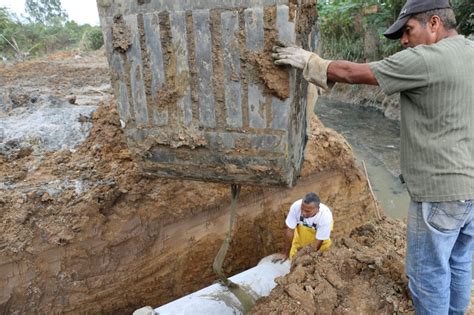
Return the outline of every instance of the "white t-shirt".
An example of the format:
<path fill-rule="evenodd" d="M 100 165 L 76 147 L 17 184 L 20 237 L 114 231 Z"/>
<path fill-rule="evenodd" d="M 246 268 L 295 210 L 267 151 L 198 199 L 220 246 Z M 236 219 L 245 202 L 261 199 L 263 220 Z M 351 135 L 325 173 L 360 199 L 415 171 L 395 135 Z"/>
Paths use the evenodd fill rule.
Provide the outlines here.
<path fill-rule="evenodd" d="M 315 228 L 317 230 L 316 235 L 316 240 L 328 240 L 330 236 L 333 220 L 332 214 L 330 209 L 325 205 L 320 202 L 319 211 L 315 216 L 307 218 L 302 217 L 301 213 L 301 209 L 302 199 L 301 199 L 294 202 L 291 207 L 285 222 L 288 228 L 292 229 L 296 228 L 297 224 L 302 224 L 306 226 Z"/>

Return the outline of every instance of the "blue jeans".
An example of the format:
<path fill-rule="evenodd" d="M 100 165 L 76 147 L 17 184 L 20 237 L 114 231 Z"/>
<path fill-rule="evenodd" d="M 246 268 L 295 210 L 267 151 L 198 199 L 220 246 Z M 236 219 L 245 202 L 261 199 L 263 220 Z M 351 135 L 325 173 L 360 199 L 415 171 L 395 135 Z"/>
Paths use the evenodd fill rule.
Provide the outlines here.
<path fill-rule="evenodd" d="M 463 314 L 467 309 L 470 300 L 472 272 L 472 258 L 474 247 L 474 199 L 463 202 L 411 202 L 408 214 L 407 239 L 406 270 L 409 280 L 409 288 L 417 315 L 431 314 Z"/>

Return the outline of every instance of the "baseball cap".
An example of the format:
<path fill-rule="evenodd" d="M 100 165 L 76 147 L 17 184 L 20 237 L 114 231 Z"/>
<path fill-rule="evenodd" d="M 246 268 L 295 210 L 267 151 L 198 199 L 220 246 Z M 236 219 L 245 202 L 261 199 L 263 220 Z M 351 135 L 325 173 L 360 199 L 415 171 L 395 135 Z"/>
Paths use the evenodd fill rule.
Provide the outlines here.
<path fill-rule="evenodd" d="M 438 9 L 451 8 L 450 0 L 408 0 L 405 4 L 401 10 L 397 20 L 384 32 L 384 36 L 390 39 L 397 39 L 401 38 L 402 34 L 402 30 L 406 23 L 412 15 L 432 10 Z"/>

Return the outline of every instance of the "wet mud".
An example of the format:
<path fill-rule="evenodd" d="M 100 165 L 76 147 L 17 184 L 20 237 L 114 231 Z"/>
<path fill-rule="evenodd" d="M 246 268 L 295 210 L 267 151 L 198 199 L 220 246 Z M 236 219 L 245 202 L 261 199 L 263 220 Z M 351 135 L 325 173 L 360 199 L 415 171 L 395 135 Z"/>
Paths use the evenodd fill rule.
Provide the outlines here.
<path fill-rule="evenodd" d="M 346 237 L 340 238 L 329 252 L 323 254 L 311 251 L 310 247 L 300 250 L 293 262 L 290 274 L 276 279 L 277 286 L 268 297 L 260 299 L 250 314 L 274 314 L 291 313 L 297 310 L 301 314 L 415 314 L 412 302 L 409 298 L 407 288 L 408 283 L 404 270 L 405 245 L 406 241 L 404 231 L 405 223 L 385 218 L 383 220 L 371 222 L 355 228 Z"/>

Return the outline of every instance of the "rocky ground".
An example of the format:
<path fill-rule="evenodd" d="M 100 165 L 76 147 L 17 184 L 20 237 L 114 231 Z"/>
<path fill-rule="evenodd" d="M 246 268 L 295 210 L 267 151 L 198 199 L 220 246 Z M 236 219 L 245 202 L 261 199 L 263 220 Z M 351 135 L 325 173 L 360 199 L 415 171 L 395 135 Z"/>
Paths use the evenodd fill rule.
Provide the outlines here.
<path fill-rule="evenodd" d="M 0 231 L 0 313 L 11 314 L 32 313 L 126 313 L 145 305 L 157 306 L 208 285 L 217 278 L 211 270 L 212 260 L 225 236 L 229 198 L 229 185 L 153 178 L 143 175 L 128 150 L 110 89 L 107 64 L 103 52 L 86 53 L 64 52 L 45 59 L 10 65 L 0 65 Z M 295 188 L 243 187 L 240 200 L 234 240 L 224 266 L 226 274 L 233 274 L 255 265 L 260 258 L 281 249 L 285 215 L 291 203 L 308 191 L 316 191 L 333 210 L 335 218 L 335 248 L 323 256 L 306 249 L 299 253 L 288 276 L 278 279 L 278 285 L 270 296 L 258 302 L 253 313 L 266 314 L 312 313 L 357 314 L 401 313 L 414 312 L 406 291 L 406 279 L 403 272 L 405 223 L 384 218 L 380 220 L 365 175 L 354 159 L 350 147 L 341 136 L 324 126 L 313 116 L 301 179 Z M 50 109 L 61 116 L 48 115 Z"/>

